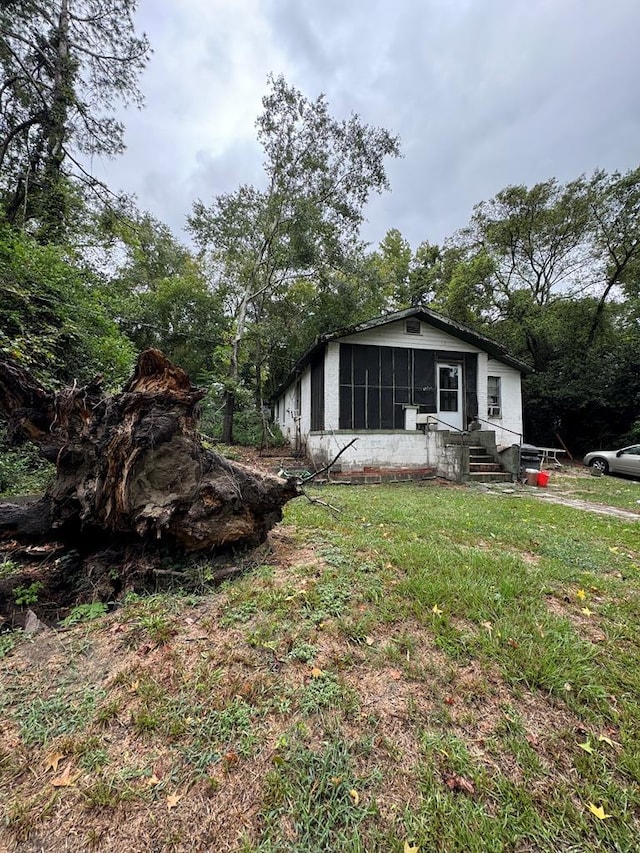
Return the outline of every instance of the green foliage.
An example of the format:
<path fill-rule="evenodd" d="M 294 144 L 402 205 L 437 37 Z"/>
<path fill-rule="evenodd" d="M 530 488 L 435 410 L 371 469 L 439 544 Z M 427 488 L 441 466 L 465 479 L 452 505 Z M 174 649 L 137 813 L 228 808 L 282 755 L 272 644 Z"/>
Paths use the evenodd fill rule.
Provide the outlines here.
<path fill-rule="evenodd" d="M 354 767 L 355 759 L 345 742 L 336 736 L 325 737 L 320 747 L 314 750 L 294 735 L 291 747 L 287 744 L 277 765 L 267 776 L 261 817 L 264 823 L 263 842 L 248 849 L 256 853 L 292 853 L 303 850 L 307 853 L 321 853 L 337 850 L 353 853 L 373 848 L 366 843 L 365 823 L 374 813 L 372 806 L 356 805 L 352 792 L 362 790 L 362 781 L 358 778 Z M 287 839 L 282 836 L 283 821 L 294 827 L 295 837 Z M 310 797 L 310 785 L 314 793 Z"/>
<path fill-rule="evenodd" d="M 640 419 L 634 422 L 630 430 L 626 434 L 622 436 L 622 444 L 631 444 L 640 443 Z"/>
<path fill-rule="evenodd" d="M 493 297 L 492 277 L 494 272 L 494 262 L 485 249 L 469 256 L 459 248 L 449 247 L 441 252 L 437 259 L 437 265 L 432 271 L 431 278 L 434 294 L 433 307 L 457 321 L 479 329 L 483 328 L 485 315 L 491 308 Z"/>
<path fill-rule="evenodd" d="M 0 635 L 0 660 L 2 660 L 10 654 L 16 645 L 16 638 L 14 634 L 8 633 Z"/>
<path fill-rule="evenodd" d="M 107 607 L 104 603 L 98 602 L 79 604 L 72 609 L 68 616 L 63 619 L 60 623 L 62 627 L 69 627 L 78 623 L 92 621 L 101 617 L 107 612 Z"/>
<path fill-rule="evenodd" d="M 272 355 L 286 344 L 285 326 L 300 323 L 311 312 L 308 298 L 297 312 L 288 295 L 301 281 L 311 284 L 311 298 L 326 289 L 334 294 L 333 307 L 340 304 L 334 285 L 342 282 L 358 249 L 358 229 L 363 219 L 363 208 L 370 194 L 387 189 L 384 158 L 398 155 L 398 141 L 385 130 L 365 126 L 356 115 L 345 121 L 334 120 L 322 95 L 312 103 L 281 77 L 269 79 L 270 91 L 263 99 L 263 113 L 257 118 L 258 140 L 265 152 L 266 190 L 243 185 L 235 193 L 217 196 L 209 207 L 197 201 L 188 225 L 198 245 L 209 255 L 213 282 L 234 321 L 231 337 L 225 342 L 228 349 L 228 380 L 225 390 L 223 441 L 232 444 L 235 395 L 242 384 L 243 370 L 249 371 L 257 409 L 261 409 L 265 396 L 265 379 L 279 371 L 272 368 Z"/>
<path fill-rule="evenodd" d="M 185 247 L 178 242 L 168 228 L 148 214 L 114 218 L 106 214 L 101 221 L 101 229 L 125 259 L 110 285 L 115 296 L 123 330 L 138 350 L 153 347 L 161 349 L 172 361 L 187 371 L 194 382 L 202 382 L 212 372 L 217 376 L 224 375 L 225 366 L 219 355 L 220 344 L 226 339 L 228 320 L 225 316 L 221 294 L 210 289 L 200 261 Z"/>
<path fill-rule="evenodd" d="M 33 446 L 27 445 L 18 449 L 10 448 L 7 441 L 5 428 L 0 424 L 0 494 L 10 495 L 29 494 L 43 491 L 52 475 L 53 466 L 41 459 Z"/>
<path fill-rule="evenodd" d="M 48 385 L 90 378 L 102 372 L 109 382 L 116 382 L 128 374 L 133 360 L 133 348 L 111 317 L 108 288 L 95 274 L 76 260 L 68 250 L 53 246 L 42 246 L 26 234 L 13 232 L 9 228 L 0 226 L 0 277 L 4 296 L 0 304 L 0 354 L 11 357 Z"/>
<path fill-rule="evenodd" d="M 275 447 L 282 446 L 284 439 L 278 426 L 270 422 L 270 416 L 256 409 L 253 395 L 247 387 L 241 385 L 235 389 L 234 440 L 241 445 L 259 447 L 268 446 Z M 203 433 L 214 439 L 221 439 L 223 432 L 225 386 L 208 373 L 203 378 L 210 389 L 202 404 L 200 427 Z M 213 449 L 225 455 L 233 454 L 233 449 L 227 446 L 214 445 Z"/>
<path fill-rule="evenodd" d="M 102 696 L 99 692 L 88 689 L 73 695 L 63 689 L 58 689 L 51 697 L 36 697 L 27 705 L 21 705 L 16 708 L 14 716 L 20 727 L 20 732 L 23 742 L 28 745 L 39 744 L 46 744 L 50 739 L 82 730 L 91 718 L 95 708 L 96 700 Z"/>
<path fill-rule="evenodd" d="M 442 248 L 427 241 L 422 242 L 413 254 L 410 246 L 397 229 L 390 229 L 379 245 L 378 249 L 369 255 L 368 262 L 370 273 L 375 279 L 377 292 L 382 299 L 377 311 L 371 311 L 365 319 L 368 319 L 391 309 L 396 310 L 428 303 L 437 300 L 443 281 L 449 281 L 452 266 L 461 259 L 459 250 L 450 248 Z M 445 312 L 454 318 L 455 308 Z"/>
<path fill-rule="evenodd" d="M 6 556 L 5 555 L 0 563 L 0 578 L 8 577 L 16 572 L 19 568 L 19 564 L 14 560 Z"/>
<path fill-rule="evenodd" d="M 640 168 L 623 174 L 599 172 L 562 185 L 554 179 L 532 186 L 510 186 L 475 207 L 470 225 L 458 234 L 440 256 L 434 291 L 434 306 L 450 316 L 483 331 L 507 347 L 510 352 L 531 364 L 536 373 L 525 380 L 525 432 L 530 443 L 556 444 L 558 431 L 575 453 L 632 437 L 640 400 L 637 353 L 640 347 L 637 306 L 640 289 Z"/>
<path fill-rule="evenodd" d="M 295 643 L 289 653 L 289 658 L 305 663 L 308 663 L 314 660 L 318 653 L 318 649 L 315 645 L 311 644 L 304 640 L 300 640 Z"/>
<path fill-rule="evenodd" d="M 298 701 L 299 708 L 305 714 L 312 714 L 326 709 L 353 710 L 357 705 L 357 699 L 353 692 L 344 686 L 335 675 L 328 673 L 322 673 L 317 677 L 313 677 L 301 692 Z"/>
<path fill-rule="evenodd" d="M 36 581 L 27 586 L 18 586 L 14 588 L 13 593 L 16 605 L 21 606 L 28 606 L 37 603 L 39 594 L 43 587 L 42 582 Z"/>

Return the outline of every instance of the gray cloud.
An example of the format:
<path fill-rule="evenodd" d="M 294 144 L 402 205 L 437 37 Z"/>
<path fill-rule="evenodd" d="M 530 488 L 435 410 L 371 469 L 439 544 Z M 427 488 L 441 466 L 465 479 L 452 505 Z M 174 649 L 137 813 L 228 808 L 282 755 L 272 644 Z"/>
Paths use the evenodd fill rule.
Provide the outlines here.
<path fill-rule="evenodd" d="M 148 105 L 143 112 L 126 114 L 128 153 L 111 165 L 97 164 L 113 186 L 138 193 L 140 204 L 179 232 L 196 196 L 206 201 L 241 184 L 261 181 L 261 158 L 253 127 L 269 72 L 280 73 L 312 99 L 323 90 L 335 115 L 359 113 L 365 122 L 386 127 L 401 136 L 404 158 L 388 165 L 392 192 L 371 200 L 364 236 L 374 243 L 395 226 L 415 245 L 425 239 L 440 241 L 467 222 L 473 205 L 510 183 L 532 183 L 554 176 L 565 181 L 598 167 L 623 170 L 638 166 L 640 129 L 640 57 L 635 44 L 640 25 L 640 4 L 633 0 L 604 4 L 598 0 L 533 0 L 524 4 L 510 0 L 349 0 L 234 0 L 233 4 L 219 0 L 142 0 L 141 19 L 156 52 L 142 82 Z"/>

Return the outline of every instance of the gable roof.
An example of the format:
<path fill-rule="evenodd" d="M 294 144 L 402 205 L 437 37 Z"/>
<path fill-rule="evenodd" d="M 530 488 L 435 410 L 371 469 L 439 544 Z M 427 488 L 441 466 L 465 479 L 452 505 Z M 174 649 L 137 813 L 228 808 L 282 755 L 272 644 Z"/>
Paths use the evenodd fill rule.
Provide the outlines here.
<path fill-rule="evenodd" d="M 533 372 L 531 367 L 524 362 L 510 355 L 502 345 L 462 324 L 426 307 L 406 309 L 378 317 L 353 326 L 340 329 L 330 333 L 320 335 L 298 360 L 273 395 L 275 400 L 325 347 L 327 343 L 344 337 L 409 318 L 415 317 L 440 330 L 448 333 L 486 352 L 498 360 L 524 374 Z"/>

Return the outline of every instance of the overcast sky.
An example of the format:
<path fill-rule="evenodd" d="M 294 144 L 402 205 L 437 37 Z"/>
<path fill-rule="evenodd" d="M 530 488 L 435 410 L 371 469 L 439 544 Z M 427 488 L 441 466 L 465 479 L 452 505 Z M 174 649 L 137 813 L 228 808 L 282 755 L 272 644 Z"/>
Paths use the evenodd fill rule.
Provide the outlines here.
<path fill-rule="evenodd" d="M 93 170 L 113 188 L 137 194 L 139 206 L 166 223 L 184 240 L 184 222 L 196 197 L 208 204 L 216 194 L 233 190 L 242 183 L 261 183 L 262 153 L 255 140 L 255 124 L 270 73 L 281 74 L 312 101 L 323 91 L 333 114 L 343 118 L 356 111 L 365 123 L 384 127 L 400 136 L 403 158 L 387 164 L 392 190 L 369 203 L 363 237 L 376 245 L 389 228 L 398 228 L 415 247 L 424 239 L 438 243 L 468 222 L 473 205 L 512 183 L 532 184 L 553 176 L 565 181 L 598 168 L 623 171 L 640 165 L 640 0 L 139 0 L 138 29 L 147 32 L 155 52 L 140 82 L 147 103 L 143 111 L 125 111 L 127 154 L 113 162 L 94 161 Z"/>

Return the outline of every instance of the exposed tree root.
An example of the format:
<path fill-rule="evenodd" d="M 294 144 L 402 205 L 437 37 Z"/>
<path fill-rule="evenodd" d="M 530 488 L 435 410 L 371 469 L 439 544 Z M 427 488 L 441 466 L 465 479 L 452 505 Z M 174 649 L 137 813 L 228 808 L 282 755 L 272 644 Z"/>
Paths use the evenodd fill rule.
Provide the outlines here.
<path fill-rule="evenodd" d="M 18 562 L 24 561 L 25 546 L 44 543 L 78 555 L 76 566 L 63 556 L 43 560 L 35 570 L 32 564 L 12 587 L 40 583 L 43 596 L 49 595 L 64 607 L 76 598 L 108 600 L 121 588 L 134 588 L 156 580 L 169 553 L 173 559 L 259 545 L 282 516 L 283 504 L 301 493 L 299 481 L 268 475 L 233 462 L 203 447 L 197 428 L 198 405 L 205 392 L 191 385 L 187 374 L 154 349 L 141 354 L 133 376 L 120 394 L 104 395 L 99 376 L 87 385 L 56 392 L 45 389 L 14 361 L 0 360 L 0 410 L 6 418 L 13 441 L 33 441 L 43 457 L 56 464 L 56 477 L 40 500 L 0 502 L 0 541 L 11 542 Z M 0 609 L 7 609 L 8 580 L 0 578 Z"/>

